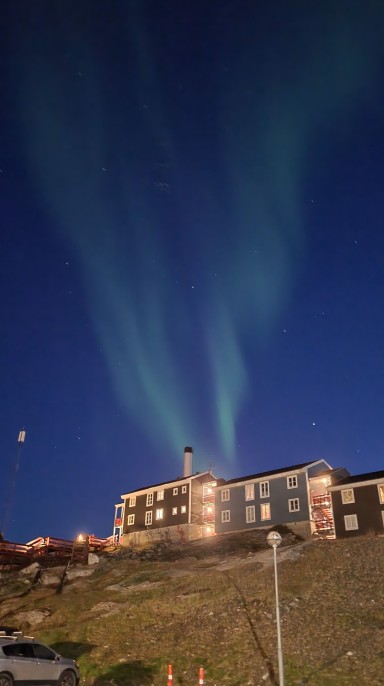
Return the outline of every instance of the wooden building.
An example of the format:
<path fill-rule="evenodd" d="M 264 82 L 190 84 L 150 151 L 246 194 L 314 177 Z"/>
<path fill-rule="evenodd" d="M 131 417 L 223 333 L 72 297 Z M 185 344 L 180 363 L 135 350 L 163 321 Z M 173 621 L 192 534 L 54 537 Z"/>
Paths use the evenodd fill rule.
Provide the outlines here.
<path fill-rule="evenodd" d="M 218 481 L 211 471 L 192 474 L 192 448 L 186 447 L 184 453 L 184 476 L 174 480 L 148 486 L 131 491 L 122 495 L 122 502 L 115 505 L 114 534 L 122 545 L 137 545 L 164 540 L 177 540 L 181 542 L 208 536 L 214 534 L 214 490 Z"/>
<path fill-rule="evenodd" d="M 325 460 L 318 460 L 228 480 L 216 487 L 215 504 L 215 533 L 227 533 L 259 528 L 270 528 L 279 524 L 285 524 L 298 534 L 306 538 L 315 533 L 333 537 L 334 532 L 330 498 L 327 488 L 337 479 L 349 473 L 343 469 L 333 470 Z"/>
<path fill-rule="evenodd" d="M 336 537 L 350 537 L 369 533 L 384 534 L 384 470 L 346 477 L 328 488 L 331 497 Z"/>

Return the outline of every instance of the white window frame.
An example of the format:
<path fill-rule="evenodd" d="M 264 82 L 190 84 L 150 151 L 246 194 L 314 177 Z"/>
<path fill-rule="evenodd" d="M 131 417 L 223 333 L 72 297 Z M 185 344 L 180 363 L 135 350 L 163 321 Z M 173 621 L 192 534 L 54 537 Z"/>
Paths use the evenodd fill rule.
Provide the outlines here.
<path fill-rule="evenodd" d="M 255 505 L 249 505 L 251 506 L 246 506 L 246 523 L 253 523 L 256 521 L 255 510 Z"/>
<path fill-rule="evenodd" d="M 157 501 L 161 501 L 164 500 L 164 489 L 162 489 L 157 491 Z"/>
<path fill-rule="evenodd" d="M 221 502 L 226 502 L 230 501 L 230 489 L 226 488 L 228 489 L 223 489 L 221 492 Z"/>
<path fill-rule="evenodd" d="M 182 488 L 181 493 L 182 491 L 182 495 L 183 494 L 187 493 L 187 485 L 183 485 Z"/>
<path fill-rule="evenodd" d="M 145 526 L 150 526 L 152 523 L 152 511 L 147 511 L 145 514 Z"/>
<path fill-rule="evenodd" d="M 178 508 L 177 507 L 173 507 L 172 510 L 172 515 L 177 515 Z"/>
<path fill-rule="evenodd" d="M 164 508 L 158 508 L 157 510 L 156 508 L 155 517 L 156 521 L 158 521 L 164 519 Z"/>
<path fill-rule="evenodd" d="M 269 501 L 268 503 L 263 503 L 260 505 L 261 521 L 266 521 L 271 519 L 271 509 Z"/>
<path fill-rule="evenodd" d="M 135 507 L 136 505 L 136 496 L 133 496 L 129 498 L 129 507 Z"/>
<path fill-rule="evenodd" d="M 173 496 L 178 495 L 178 487 L 174 487 L 173 490 Z"/>
<path fill-rule="evenodd" d="M 298 479 L 297 475 L 292 475 L 287 477 L 287 488 L 289 489 L 293 489 L 298 487 Z"/>
<path fill-rule="evenodd" d="M 134 525 L 135 518 L 135 514 L 129 514 L 127 520 L 127 525 L 129 526 Z"/>
<path fill-rule="evenodd" d="M 289 512 L 299 512 L 300 510 L 300 505 L 299 498 L 291 498 L 293 499 L 288 499 L 288 508 Z"/>
<path fill-rule="evenodd" d="M 355 503 L 354 489 L 353 488 L 349 488 L 347 489 L 343 489 L 341 490 L 341 494 L 342 504 L 345 505 L 351 504 Z"/>
<path fill-rule="evenodd" d="M 254 484 L 255 483 L 250 483 L 252 484 L 246 484 L 245 487 L 245 501 L 255 500 L 253 499 L 255 499 Z"/>
<path fill-rule="evenodd" d="M 153 492 L 149 493 L 147 493 L 146 502 L 146 506 L 148 507 L 153 505 Z"/>
<path fill-rule="evenodd" d="M 384 504 L 384 483 L 381 483 L 377 485 L 379 498 L 379 502 L 382 504 Z"/>
<path fill-rule="evenodd" d="M 347 515 L 344 515 L 344 520 L 345 530 L 347 531 L 358 530 L 359 528 L 358 523 L 358 519 L 356 514 L 351 514 Z"/>
<path fill-rule="evenodd" d="M 221 521 L 222 523 L 226 523 L 230 522 L 230 510 L 223 510 L 221 513 Z"/>
<path fill-rule="evenodd" d="M 181 514 L 185 514 L 187 511 L 187 507 L 186 505 L 182 505 L 180 509 Z"/>
<path fill-rule="evenodd" d="M 259 483 L 259 486 L 260 498 L 269 498 L 270 494 L 269 481 L 263 481 Z"/>

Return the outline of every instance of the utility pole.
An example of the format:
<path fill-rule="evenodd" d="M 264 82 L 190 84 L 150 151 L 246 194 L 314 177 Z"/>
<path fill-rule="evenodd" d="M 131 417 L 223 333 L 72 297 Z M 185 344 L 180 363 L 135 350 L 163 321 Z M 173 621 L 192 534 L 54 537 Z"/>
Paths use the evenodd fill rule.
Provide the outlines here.
<path fill-rule="evenodd" d="M 18 446 L 17 448 L 16 459 L 14 468 L 9 484 L 7 497 L 6 497 L 0 533 L 0 538 L 4 541 L 6 526 L 7 526 L 10 509 L 17 475 L 19 467 L 21 452 L 26 436 L 26 432 L 24 428 L 19 431 L 17 442 Z"/>

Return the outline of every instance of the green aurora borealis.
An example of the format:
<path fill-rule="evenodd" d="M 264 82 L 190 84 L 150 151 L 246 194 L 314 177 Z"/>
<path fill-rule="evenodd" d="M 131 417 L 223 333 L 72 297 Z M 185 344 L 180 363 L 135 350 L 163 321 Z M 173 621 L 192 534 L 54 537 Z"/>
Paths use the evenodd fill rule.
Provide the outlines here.
<path fill-rule="evenodd" d="M 19 80 L 18 110 L 27 152 L 27 170 L 41 204 L 49 215 L 52 225 L 73 247 L 87 296 L 88 307 L 112 385 L 125 412 L 154 444 L 160 442 L 176 457 L 187 443 L 210 451 L 214 445 L 222 459 L 235 460 L 237 421 L 251 391 L 258 386 L 257 366 L 262 363 L 262 351 L 276 330 L 282 311 L 295 296 L 295 289 L 305 257 L 309 234 L 307 182 L 319 156 L 331 155 L 332 138 L 341 133 L 353 140 L 355 119 L 373 96 L 378 83 L 378 65 L 382 56 L 383 14 L 375 3 L 288 3 L 279 22 L 271 11 L 261 17 L 259 3 L 212 3 L 201 26 L 193 24 L 193 4 L 184 18 L 177 9 L 151 16 L 152 3 L 144 2 L 110 3 L 107 22 L 102 10 L 91 12 L 92 3 L 82 3 L 82 11 L 55 3 L 45 9 L 45 30 L 34 31 L 43 18 L 30 7 L 27 27 L 15 37 L 13 70 Z M 95 41 L 93 27 L 106 24 L 102 39 Z M 189 32 L 194 35 L 193 60 L 190 56 Z M 220 23 L 225 12 L 232 15 L 231 23 Z"/>

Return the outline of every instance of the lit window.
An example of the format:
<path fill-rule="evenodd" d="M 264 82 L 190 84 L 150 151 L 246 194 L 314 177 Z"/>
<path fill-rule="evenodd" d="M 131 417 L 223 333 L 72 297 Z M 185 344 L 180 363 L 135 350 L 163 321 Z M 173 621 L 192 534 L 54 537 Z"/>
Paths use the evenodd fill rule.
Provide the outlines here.
<path fill-rule="evenodd" d="M 384 504 L 384 484 L 378 484 L 378 488 L 379 496 L 380 503 Z"/>
<path fill-rule="evenodd" d="M 266 504 L 261 504 L 261 520 L 267 520 L 271 519 L 271 514 L 270 503 L 264 503 Z"/>
<path fill-rule="evenodd" d="M 136 505 L 136 496 L 134 496 L 129 498 L 129 507 L 135 507 Z"/>
<path fill-rule="evenodd" d="M 182 492 L 181 490 L 182 494 L 188 493 L 187 492 L 187 485 L 183 485 L 182 488 Z"/>
<path fill-rule="evenodd" d="M 355 501 L 354 494 L 354 490 L 352 489 L 343 489 L 345 490 L 341 490 L 342 503 L 344 504 L 348 504 L 356 502 Z"/>
<path fill-rule="evenodd" d="M 129 514 L 128 517 L 127 523 L 128 525 L 132 525 L 134 524 L 135 516 L 134 514 Z"/>
<path fill-rule="evenodd" d="M 357 515 L 353 514 L 351 515 L 346 515 L 344 516 L 345 530 L 349 531 L 350 530 L 358 530 L 358 524 Z"/>
<path fill-rule="evenodd" d="M 289 512 L 296 512 L 300 510 L 299 499 L 299 498 L 288 499 L 288 506 Z"/>
<path fill-rule="evenodd" d="M 263 498 L 269 497 L 269 481 L 263 481 L 265 482 L 260 482 L 260 497 Z"/>
<path fill-rule="evenodd" d="M 225 489 L 221 491 L 221 500 L 222 502 L 229 501 L 230 499 L 230 493 L 229 489 Z"/>
<path fill-rule="evenodd" d="M 157 499 L 158 501 L 163 500 L 164 500 L 164 490 L 160 490 L 158 491 L 157 492 Z"/>
<path fill-rule="evenodd" d="M 204 484 L 203 487 L 203 496 L 207 497 L 212 496 L 213 492 L 213 483 L 211 482 L 207 484 Z"/>
<path fill-rule="evenodd" d="M 253 505 L 251 506 L 247 506 L 246 509 L 246 523 L 251 523 L 255 522 L 255 506 Z"/>
<path fill-rule="evenodd" d="M 147 511 L 145 515 L 145 525 L 147 526 L 152 524 L 152 511 Z"/>
<path fill-rule="evenodd" d="M 254 500 L 254 484 L 248 484 L 246 485 L 245 486 L 245 501 Z"/>
<path fill-rule="evenodd" d="M 153 504 L 153 492 L 147 494 L 146 503 L 147 506 L 152 506 Z"/>
<path fill-rule="evenodd" d="M 173 489 L 173 495 L 175 495 L 173 496 L 178 495 L 178 488 L 176 487 L 174 488 Z"/>
<path fill-rule="evenodd" d="M 230 522 L 230 510 L 223 510 L 221 513 L 221 519 L 222 523 L 229 522 Z"/>
<path fill-rule="evenodd" d="M 288 476 L 287 479 L 287 488 L 290 489 L 297 488 L 298 486 L 298 482 L 297 475 L 292 475 L 294 476 Z"/>
<path fill-rule="evenodd" d="M 172 510 L 172 515 L 177 515 L 177 507 L 173 507 Z"/>
<path fill-rule="evenodd" d="M 182 505 L 180 509 L 181 509 L 181 513 L 186 513 L 187 509 L 188 508 L 184 505 Z"/>
<path fill-rule="evenodd" d="M 158 508 L 160 509 L 156 509 L 156 520 L 160 520 L 164 518 L 164 509 L 162 508 Z"/>

